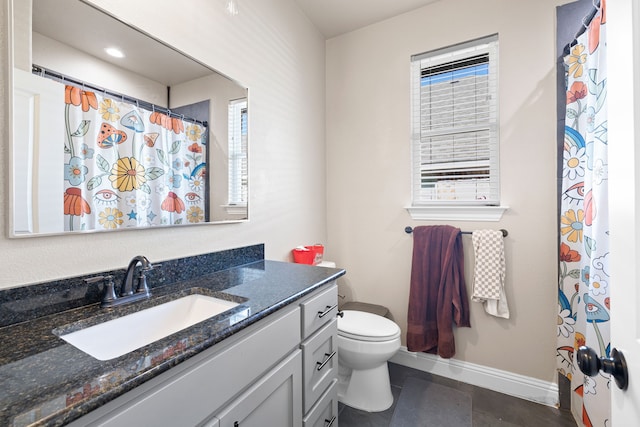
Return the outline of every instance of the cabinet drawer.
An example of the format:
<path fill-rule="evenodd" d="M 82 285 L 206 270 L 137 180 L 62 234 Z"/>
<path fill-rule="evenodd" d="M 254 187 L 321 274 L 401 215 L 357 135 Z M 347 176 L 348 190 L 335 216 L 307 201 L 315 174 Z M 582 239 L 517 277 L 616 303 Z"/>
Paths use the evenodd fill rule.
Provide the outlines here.
<path fill-rule="evenodd" d="M 332 384 L 322 397 L 319 399 L 317 403 L 303 420 L 303 427 L 338 427 L 338 407 L 337 384 L 337 379 L 334 379 Z"/>
<path fill-rule="evenodd" d="M 315 331 L 328 322 L 336 317 L 337 311 L 337 285 L 334 284 L 326 290 L 307 301 L 301 303 L 302 315 L 302 338 L 303 340 L 312 335 Z"/>
<path fill-rule="evenodd" d="M 337 341 L 337 321 L 334 317 L 330 323 L 325 326 L 308 340 L 301 345 L 303 352 L 303 363 L 304 413 L 310 410 L 319 397 L 323 394 L 337 376 L 338 370 Z"/>

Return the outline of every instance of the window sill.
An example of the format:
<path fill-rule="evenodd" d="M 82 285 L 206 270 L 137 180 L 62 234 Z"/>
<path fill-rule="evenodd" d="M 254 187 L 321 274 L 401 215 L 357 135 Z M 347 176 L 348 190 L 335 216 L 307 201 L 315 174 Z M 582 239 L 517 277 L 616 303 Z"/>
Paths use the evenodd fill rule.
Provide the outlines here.
<path fill-rule="evenodd" d="M 430 206 L 412 206 L 406 208 L 413 220 L 433 220 L 456 221 L 499 221 L 502 217 L 503 213 L 508 209 L 508 206 L 453 206 L 434 205 Z"/>
<path fill-rule="evenodd" d="M 247 205 L 245 204 L 235 204 L 233 205 L 222 205 L 222 206 L 225 210 L 227 214 L 233 215 L 237 215 L 246 214 L 247 212 Z"/>

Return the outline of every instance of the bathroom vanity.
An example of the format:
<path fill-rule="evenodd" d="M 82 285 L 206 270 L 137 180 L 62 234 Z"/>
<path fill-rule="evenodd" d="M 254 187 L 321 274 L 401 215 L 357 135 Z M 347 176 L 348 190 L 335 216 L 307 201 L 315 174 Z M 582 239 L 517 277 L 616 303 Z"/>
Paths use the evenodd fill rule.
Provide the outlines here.
<path fill-rule="evenodd" d="M 113 426 L 136 425 L 227 426 L 318 426 L 337 425 L 337 289 L 335 281 L 345 270 L 270 261 L 258 260 L 185 279 L 178 274 L 175 282 L 153 287 L 154 277 L 149 280 L 153 296 L 150 300 L 110 309 L 102 309 L 95 303 L 1 327 L 0 334 L 4 347 L 0 352 L 0 381 L 3 385 L 0 395 L 0 425 L 96 425 Z M 58 334 L 113 317 L 117 317 L 193 292 L 212 295 L 237 302 L 234 308 L 119 357 L 104 361 L 98 360 L 60 338 Z M 0 291 L 0 320 L 6 321 L 6 311 L 26 306 L 27 302 L 11 301 Z M 163 261 L 162 269 L 173 268 L 172 261 Z M 189 264 L 182 258 L 177 264 Z"/>

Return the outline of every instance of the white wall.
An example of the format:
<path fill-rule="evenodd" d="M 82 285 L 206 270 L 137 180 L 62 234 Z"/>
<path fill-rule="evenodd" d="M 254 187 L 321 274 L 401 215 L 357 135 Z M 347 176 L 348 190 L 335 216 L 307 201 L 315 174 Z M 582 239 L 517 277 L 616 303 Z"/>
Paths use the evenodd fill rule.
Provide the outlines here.
<path fill-rule="evenodd" d="M 0 127 L 2 134 L 0 161 L 4 175 L 0 189 L 0 226 L 4 232 L 0 240 L 0 289 L 124 267 L 133 255 L 142 254 L 157 261 L 265 242 L 267 259 L 288 260 L 290 249 L 302 243 L 324 242 L 326 238 L 324 115 L 325 48 L 324 39 L 290 0 L 262 0 L 258 2 L 240 2 L 240 15 L 231 17 L 224 13 L 224 1 L 192 0 L 189 8 L 178 8 L 175 2 L 166 0 L 98 0 L 94 3 L 236 80 L 249 88 L 250 142 L 250 222 L 240 224 L 189 226 L 174 228 L 15 239 L 8 239 L 9 160 L 7 78 L 8 56 L 6 18 L 7 0 L 1 0 L 0 55 Z"/>
<path fill-rule="evenodd" d="M 327 41 L 327 82 L 328 256 L 348 271 L 340 286 L 341 292 L 355 299 L 388 306 L 405 335 L 413 238 L 403 232 L 404 226 L 431 225 L 437 222 L 413 222 L 404 208 L 410 204 L 410 122 L 409 67 L 411 55 L 497 33 L 500 45 L 499 57 L 501 190 L 503 204 L 510 207 L 500 222 L 447 222 L 466 231 L 482 228 L 505 228 L 510 232 L 505 241 L 507 268 L 506 290 L 512 317 L 508 320 L 489 317 L 478 303 L 471 303 L 471 329 L 461 328 L 456 331 L 456 359 L 556 383 L 555 367 L 557 287 L 556 149 L 555 8 L 561 1 L 463 0 L 440 1 L 391 19 Z M 464 236 L 468 289 L 470 294 L 473 257 L 470 236 Z"/>

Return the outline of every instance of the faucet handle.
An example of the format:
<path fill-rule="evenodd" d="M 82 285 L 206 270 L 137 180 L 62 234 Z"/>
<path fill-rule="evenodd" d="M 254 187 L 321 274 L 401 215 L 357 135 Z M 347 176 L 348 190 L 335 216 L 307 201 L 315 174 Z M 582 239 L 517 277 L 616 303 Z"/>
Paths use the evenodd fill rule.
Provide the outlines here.
<path fill-rule="evenodd" d="M 87 278 L 82 280 L 86 283 L 95 283 L 101 281 L 105 283 L 104 293 L 101 304 L 102 307 L 107 307 L 113 305 L 113 303 L 117 298 L 115 291 L 115 286 L 112 275 L 108 275 L 104 276 L 98 276 Z"/>
<path fill-rule="evenodd" d="M 144 267 L 143 270 L 145 272 L 161 267 L 163 265 L 160 263 L 153 263 L 153 264 L 149 262 L 148 265 L 149 266 Z"/>
<path fill-rule="evenodd" d="M 137 287 L 135 291 L 137 294 L 141 294 L 150 295 L 150 290 L 147 283 L 146 273 L 151 270 L 153 270 L 155 266 L 149 263 L 149 265 L 144 267 L 140 269 L 138 276 L 138 282 Z"/>
<path fill-rule="evenodd" d="M 99 275 L 101 276 L 96 276 L 88 278 L 84 278 L 82 279 L 84 283 L 90 284 L 100 282 L 107 279 L 108 278 L 112 278 L 112 276 L 105 276 Z"/>
<path fill-rule="evenodd" d="M 115 286 L 112 275 L 104 276 L 105 286 L 105 290 L 102 302 L 102 306 L 110 306 L 117 298 L 115 290 Z"/>

